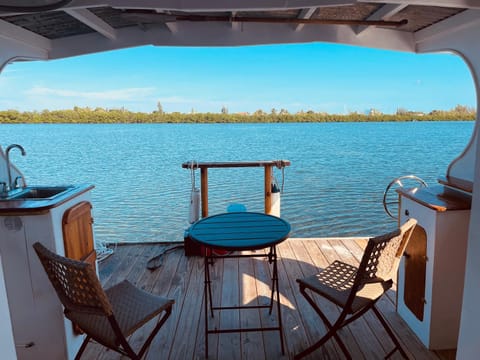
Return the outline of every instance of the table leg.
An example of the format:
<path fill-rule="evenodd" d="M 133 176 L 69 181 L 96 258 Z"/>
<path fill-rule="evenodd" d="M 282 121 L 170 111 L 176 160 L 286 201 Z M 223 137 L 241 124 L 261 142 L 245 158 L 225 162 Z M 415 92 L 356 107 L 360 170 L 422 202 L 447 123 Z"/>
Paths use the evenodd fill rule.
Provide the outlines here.
<path fill-rule="evenodd" d="M 244 329 L 240 328 L 236 329 L 217 329 L 209 331 L 208 321 L 209 313 L 209 307 L 211 317 L 214 317 L 213 309 L 210 270 L 210 265 L 213 258 L 205 254 L 204 259 L 204 296 L 205 300 L 204 304 L 205 320 L 205 358 L 208 358 L 208 337 L 209 333 L 225 333 L 251 331 L 262 331 L 279 330 L 282 354 L 285 355 L 285 349 L 283 333 L 283 325 L 282 321 L 280 297 L 278 271 L 276 246 L 272 246 L 267 255 L 268 261 L 272 266 L 272 286 L 270 304 L 262 306 L 252 306 L 255 308 L 269 308 L 269 315 L 272 314 L 274 300 L 276 299 L 277 304 L 278 322 L 278 327 L 256 328 Z M 219 310 L 236 309 L 242 308 L 242 306 L 231 306 L 221 307 L 214 307 Z M 242 257 L 242 255 L 232 256 L 230 257 Z M 247 308 L 250 306 L 243 306 L 243 308 Z"/>
<path fill-rule="evenodd" d="M 209 257 L 207 256 L 205 257 L 206 261 L 206 273 L 208 288 L 208 293 L 210 308 L 210 312 L 212 319 L 214 316 L 213 309 L 213 305 L 212 298 L 213 300 L 211 286 L 211 281 L 209 269 L 210 269 L 210 264 L 214 265 L 213 264 L 213 260 Z"/>
<path fill-rule="evenodd" d="M 268 254 L 268 261 L 270 265 L 271 263 L 273 268 L 272 271 L 272 278 L 271 293 L 269 309 L 269 315 L 273 314 L 272 313 L 274 299 L 275 291 L 277 284 L 276 280 L 277 276 L 276 261 L 276 254 L 275 247 L 271 247 Z"/>
<path fill-rule="evenodd" d="M 209 304 L 208 306 L 209 298 L 210 278 L 209 274 L 208 261 L 209 261 L 207 256 L 204 256 L 204 305 L 205 327 L 205 358 L 208 358 L 208 310 Z M 211 298 L 210 301 L 211 303 Z"/>
<path fill-rule="evenodd" d="M 273 265 L 273 269 L 274 279 L 273 283 L 275 284 L 277 305 L 278 319 L 279 325 L 279 329 L 281 345 L 282 355 L 286 354 L 285 353 L 284 345 L 283 328 L 281 310 L 280 294 L 279 289 L 279 281 L 278 276 L 277 257 L 276 248 L 274 245 L 273 250 L 274 256 Z"/>
<path fill-rule="evenodd" d="M 273 307 L 273 301 L 276 294 L 277 308 L 280 337 L 282 354 L 283 356 L 285 354 L 284 347 L 283 328 L 281 312 L 281 307 L 279 287 L 278 271 L 277 260 L 276 246 L 274 246 L 270 249 L 269 258 L 269 262 L 272 263 L 272 286 L 271 299 L 269 313 L 271 315 Z"/>

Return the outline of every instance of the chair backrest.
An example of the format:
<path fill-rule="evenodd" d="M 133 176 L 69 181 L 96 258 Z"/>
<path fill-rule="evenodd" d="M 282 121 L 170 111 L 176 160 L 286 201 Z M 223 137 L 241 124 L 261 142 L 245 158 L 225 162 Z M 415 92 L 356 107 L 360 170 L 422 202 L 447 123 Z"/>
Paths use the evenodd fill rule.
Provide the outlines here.
<path fill-rule="evenodd" d="M 362 258 L 353 287 L 357 289 L 366 283 L 380 281 L 391 281 L 396 275 L 401 258 L 415 227 L 418 222 L 414 219 L 410 219 L 397 230 L 378 237 L 370 238 Z"/>
<path fill-rule="evenodd" d="M 57 294 L 65 309 L 65 313 L 72 311 L 109 316 L 112 315 L 112 307 L 91 264 L 63 257 L 52 252 L 40 243 L 36 242 L 33 246 Z"/>

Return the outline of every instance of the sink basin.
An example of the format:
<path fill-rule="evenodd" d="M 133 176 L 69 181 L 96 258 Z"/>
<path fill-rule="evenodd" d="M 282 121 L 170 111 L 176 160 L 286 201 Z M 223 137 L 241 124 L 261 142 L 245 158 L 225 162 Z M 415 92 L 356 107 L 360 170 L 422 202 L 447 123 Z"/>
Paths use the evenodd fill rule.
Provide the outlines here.
<path fill-rule="evenodd" d="M 21 200 L 19 199 L 31 200 L 40 199 L 38 200 L 52 199 L 65 193 L 73 188 L 72 186 L 54 186 L 50 187 L 36 186 L 30 186 L 32 187 L 27 187 L 14 194 L 8 196 L 7 200 Z"/>

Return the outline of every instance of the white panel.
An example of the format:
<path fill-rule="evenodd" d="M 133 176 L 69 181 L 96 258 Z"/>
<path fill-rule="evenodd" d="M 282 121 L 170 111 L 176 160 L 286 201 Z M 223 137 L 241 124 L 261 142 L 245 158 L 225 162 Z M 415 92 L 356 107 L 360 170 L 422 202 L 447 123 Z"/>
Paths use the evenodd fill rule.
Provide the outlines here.
<path fill-rule="evenodd" d="M 437 6 L 441 7 L 464 8 L 480 8 L 480 3 L 476 0 L 358 0 L 358 2 L 380 3 L 395 4 L 405 4 L 421 6 Z"/>
<path fill-rule="evenodd" d="M 436 52 L 447 51 L 458 54 L 464 59 L 472 74 L 475 84 L 478 108 L 480 94 L 478 88 L 479 84 L 478 75 L 480 72 L 480 45 L 478 39 L 478 35 L 480 32 L 480 11 L 466 11 L 456 16 L 449 21 L 439 24 L 437 36 L 430 32 L 426 35 L 423 31 L 415 36 L 415 40 L 419 41 L 416 46 L 418 52 Z M 446 174 L 469 182 L 474 182 L 476 154 L 478 153 L 477 142 L 479 131 L 479 116 L 477 110 L 477 120 L 470 140 L 466 147 L 456 159 L 452 159 Z M 425 31 L 431 31 L 428 27 Z"/>
<path fill-rule="evenodd" d="M 197 11 L 208 11 L 212 10 L 221 11 L 248 10 L 296 9 L 314 7 L 352 5 L 357 0 L 264 0 L 260 1 L 256 0 L 182 0 L 165 0 L 161 1 L 155 0 L 82 0 L 75 0 L 64 8 L 74 8 L 90 6 L 108 6 L 120 8 L 143 9 L 151 9 L 160 8 L 168 10 Z"/>
<path fill-rule="evenodd" d="M 474 31 L 472 27 L 480 24 L 480 10 L 468 10 L 448 18 L 424 29 L 420 30 L 415 33 L 415 42 L 420 43 L 434 39 L 452 35 L 461 30 Z M 455 46 L 454 42 L 453 44 L 449 44 Z"/>
<path fill-rule="evenodd" d="M 18 26 L 12 24 L 0 19 L 0 36 L 7 39 L 11 39 L 18 42 L 24 43 L 32 47 L 41 49 L 46 50 L 50 50 L 51 46 L 50 40 L 44 37 Z"/>
<path fill-rule="evenodd" d="M 4 278 L 2 259 L 0 253 L 0 348 L 2 353 L 2 357 L 6 359 L 16 359 L 15 347 L 14 342 L 8 303 Z"/>
<path fill-rule="evenodd" d="M 471 214 L 467 252 L 466 271 L 463 298 L 462 314 L 461 319 L 459 340 L 457 350 L 457 359 L 462 360 L 477 359 L 480 352 L 480 343 L 479 339 L 480 327 L 480 313 L 478 306 L 480 302 L 480 204 L 480 147 L 478 143 L 480 137 L 476 136 L 476 152 L 475 172 L 473 194 L 473 201 Z M 475 59 L 477 74 L 480 70 L 480 62 L 477 55 Z M 478 92 L 478 83 L 477 85 L 477 94 Z"/>
<path fill-rule="evenodd" d="M 16 59 L 47 59 L 48 55 L 48 51 L 47 50 L 29 46 L 24 43 L 20 42 L 10 39 L 2 38 L 0 35 L 0 70 L 3 70 L 8 63 Z"/>
<path fill-rule="evenodd" d="M 88 34 L 53 40 L 53 48 L 49 55 L 52 59 L 145 45 L 170 46 L 229 46 L 323 42 L 341 43 L 368 47 L 413 52 L 414 50 L 413 34 L 389 29 L 376 28 L 360 37 L 349 26 L 331 25 L 307 25 L 299 32 L 295 32 L 290 24 L 276 24 L 242 23 L 240 31 L 236 31 L 227 23 L 218 22 L 206 23 L 183 22 L 177 24 L 174 34 L 163 25 L 151 26 L 145 31 L 136 26 L 117 30 L 117 40 L 109 40 L 98 34 Z"/>

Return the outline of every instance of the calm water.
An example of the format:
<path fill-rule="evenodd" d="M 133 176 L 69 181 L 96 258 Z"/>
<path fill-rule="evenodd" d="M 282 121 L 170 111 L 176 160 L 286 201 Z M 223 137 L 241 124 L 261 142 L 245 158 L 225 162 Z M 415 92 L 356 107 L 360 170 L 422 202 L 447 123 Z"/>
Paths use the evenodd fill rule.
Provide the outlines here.
<path fill-rule="evenodd" d="M 291 166 L 286 168 L 284 192 L 282 196 L 282 216 L 291 223 L 294 237 L 366 236 L 389 230 L 396 224 L 383 211 L 382 200 L 384 188 L 394 177 L 413 173 L 433 185 L 439 175 L 444 175 L 448 165 L 465 147 L 473 130 L 474 122 L 409 122 L 404 123 L 248 124 L 208 124 L 203 125 L 179 124 L 31 125 L 0 125 L 0 141 L 3 148 L 12 143 L 23 144 L 28 156 L 22 157 L 15 150 L 11 155 L 12 161 L 23 171 L 29 184 L 50 185 L 85 183 L 94 184 L 93 201 L 95 222 L 94 227 L 97 240 L 111 242 L 176 241 L 183 240 L 183 230 L 187 227 L 189 195 L 191 184 L 190 171 L 181 168 L 181 163 L 194 159 L 200 161 L 229 161 L 287 159 L 291 161 Z M 209 173 L 210 214 L 224 212 L 230 202 L 244 203 L 250 211 L 263 211 L 263 168 L 211 169 Z M 275 169 L 275 174 L 280 182 L 282 173 Z"/>

